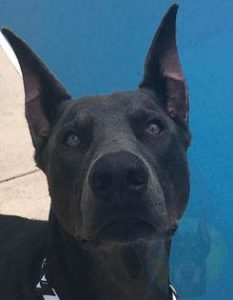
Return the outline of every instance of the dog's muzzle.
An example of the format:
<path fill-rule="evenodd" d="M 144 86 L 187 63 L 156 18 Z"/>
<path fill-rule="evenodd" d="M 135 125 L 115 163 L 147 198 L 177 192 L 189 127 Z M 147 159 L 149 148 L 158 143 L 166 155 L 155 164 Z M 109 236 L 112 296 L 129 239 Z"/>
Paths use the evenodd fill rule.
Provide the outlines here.
<path fill-rule="evenodd" d="M 86 178 L 87 182 L 84 186 L 82 193 L 81 212 L 82 210 L 82 223 L 80 231 L 81 236 L 85 239 L 92 239 L 96 237 L 106 240 L 134 240 L 143 237 L 150 237 L 166 230 L 167 218 L 163 192 L 157 178 L 148 167 L 147 162 L 132 152 L 123 150 L 115 152 L 109 152 L 104 154 L 95 160 L 91 166 Z"/>

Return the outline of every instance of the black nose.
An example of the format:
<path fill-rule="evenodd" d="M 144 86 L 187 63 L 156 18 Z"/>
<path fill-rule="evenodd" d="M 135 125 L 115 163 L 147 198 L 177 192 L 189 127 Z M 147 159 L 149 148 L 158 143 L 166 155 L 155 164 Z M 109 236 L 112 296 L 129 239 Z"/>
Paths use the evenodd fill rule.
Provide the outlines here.
<path fill-rule="evenodd" d="M 118 152 L 106 154 L 97 160 L 93 166 L 89 175 L 89 183 L 92 189 L 96 196 L 103 199 L 110 196 L 114 193 L 124 194 L 124 196 L 128 196 L 125 194 L 140 194 L 146 189 L 148 181 L 148 171 L 145 165 L 141 159 L 135 155 L 129 152 L 123 151 Z"/>

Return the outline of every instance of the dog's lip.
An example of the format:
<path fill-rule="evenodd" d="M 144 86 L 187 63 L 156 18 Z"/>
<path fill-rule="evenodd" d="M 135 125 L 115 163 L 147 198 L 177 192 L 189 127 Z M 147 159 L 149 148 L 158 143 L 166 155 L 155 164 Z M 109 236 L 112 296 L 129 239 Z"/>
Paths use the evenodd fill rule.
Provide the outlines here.
<path fill-rule="evenodd" d="M 112 219 L 104 224 L 98 231 L 95 235 L 103 239 L 108 238 L 106 239 L 121 240 L 134 240 L 140 238 L 148 237 L 157 233 L 157 227 L 153 224 L 142 218 L 133 216 L 122 216 Z"/>
<path fill-rule="evenodd" d="M 105 228 L 114 224 L 118 222 L 123 222 L 123 223 L 128 220 L 135 220 L 149 225 L 154 227 L 156 230 L 156 226 L 147 220 L 144 219 L 144 218 L 132 215 L 124 215 L 120 216 L 113 218 L 108 221 L 103 225 L 101 227 L 98 232 L 100 232 L 105 229 Z"/>

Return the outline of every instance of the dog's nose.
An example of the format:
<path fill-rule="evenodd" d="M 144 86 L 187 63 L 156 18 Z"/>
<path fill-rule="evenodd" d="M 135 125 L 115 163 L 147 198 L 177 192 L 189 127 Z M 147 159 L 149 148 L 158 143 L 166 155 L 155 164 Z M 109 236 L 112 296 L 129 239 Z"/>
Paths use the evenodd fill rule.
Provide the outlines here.
<path fill-rule="evenodd" d="M 97 197 L 103 199 L 110 196 L 114 193 L 128 193 L 140 194 L 146 189 L 148 181 L 148 171 L 143 161 L 137 156 L 129 152 L 125 151 L 119 151 L 121 152 L 105 154 L 95 162 L 93 166 L 89 175 L 89 183 L 93 191 Z"/>

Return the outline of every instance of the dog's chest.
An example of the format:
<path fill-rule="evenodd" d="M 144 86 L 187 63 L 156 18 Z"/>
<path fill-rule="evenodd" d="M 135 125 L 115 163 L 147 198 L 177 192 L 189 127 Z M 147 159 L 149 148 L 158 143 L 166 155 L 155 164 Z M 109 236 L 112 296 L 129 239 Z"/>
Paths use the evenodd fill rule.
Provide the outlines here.
<path fill-rule="evenodd" d="M 40 278 L 38 282 L 35 287 L 35 291 L 38 298 L 38 300 L 62 300 L 58 295 L 55 289 L 49 281 L 47 271 L 47 265 L 46 258 L 44 258 L 41 265 L 40 276 Z M 170 283 L 169 288 L 169 299 L 174 300 L 179 300 L 179 298 L 174 288 Z"/>

